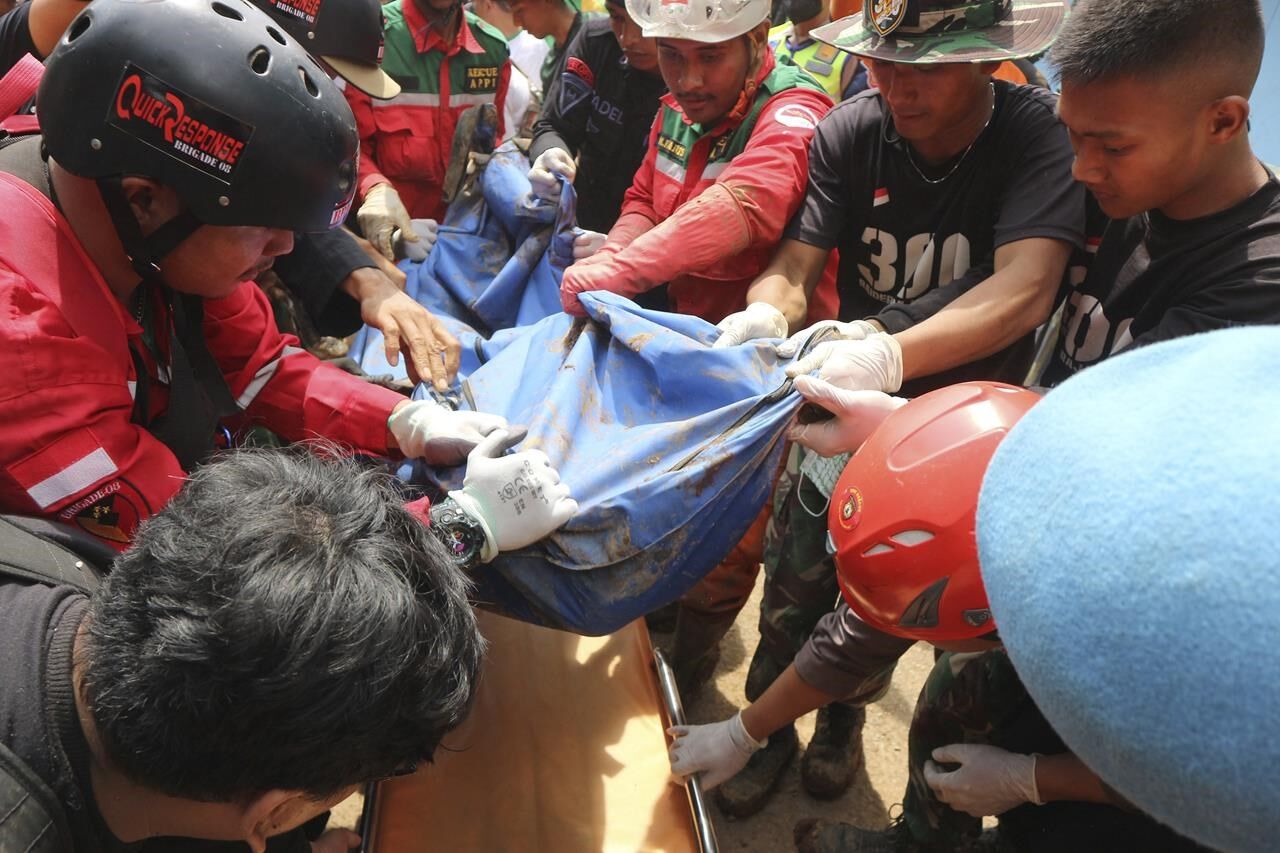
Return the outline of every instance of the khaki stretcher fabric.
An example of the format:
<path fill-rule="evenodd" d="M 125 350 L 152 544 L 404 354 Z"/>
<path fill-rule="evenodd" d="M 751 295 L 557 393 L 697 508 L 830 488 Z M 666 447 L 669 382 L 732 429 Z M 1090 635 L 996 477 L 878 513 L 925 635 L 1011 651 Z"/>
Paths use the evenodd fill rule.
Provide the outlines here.
<path fill-rule="evenodd" d="M 581 637 L 481 612 L 480 626 L 490 645 L 474 709 L 467 721 L 444 741 L 453 752 L 438 749 L 435 762 L 412 776 L 383 781 L 377 794 L 368 840 L 370 853 L 426 853 L 430 851 L 508 851 L 559 853 L 595 851 L 697 851 L 696 836 L 685 789 L 670 784 L 663 710 L 646 629 L 640 620 L 607 637 Z"/>

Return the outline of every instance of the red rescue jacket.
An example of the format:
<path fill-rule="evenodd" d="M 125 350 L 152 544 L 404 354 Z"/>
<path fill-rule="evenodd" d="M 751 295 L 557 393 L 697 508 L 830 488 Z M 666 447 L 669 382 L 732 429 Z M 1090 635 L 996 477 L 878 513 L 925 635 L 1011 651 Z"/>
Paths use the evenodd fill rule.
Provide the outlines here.
<path fill-rule="evenodd" d="M 186 476 L 170 449 L 132 419 L 137 381 L 131 347 L 139 348 L 143 331 L 112 292 L 61 214 L 39 191 L 9 174 L 0 174 L 0 328 L 0 352 L 5 353 L 5 380 L 0 385 L 0 512 L 45 516 L 77 524 L 122 549 L 140 521 L 159 510 L 178 490 Z M 386 454 L 386 419 L 403 396 L 355 378 L 299 349 L 297 339 L 279 332 L 264 293 L 249 281 L 225 298 L 205 301 L 204 330 L 209 349 L 246 416 L 292 441 L 322 436 L 360 451 Z M 153 362 L 148 403 L 153 412 L 165 410 L 168 394 L 163 368 Z"/>

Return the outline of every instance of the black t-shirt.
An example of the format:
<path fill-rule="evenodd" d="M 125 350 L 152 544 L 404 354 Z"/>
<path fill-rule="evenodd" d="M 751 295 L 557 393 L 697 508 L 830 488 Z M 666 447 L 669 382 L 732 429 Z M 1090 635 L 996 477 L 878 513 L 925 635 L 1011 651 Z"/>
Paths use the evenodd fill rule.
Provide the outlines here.
<path fill-rule="evenodd" d="M 1073 155 L 1064 128 L 1055 116 L 1055 96 L 1036 87 L 1018 86 L 996 80 L 994 84 L 995 108 L 989 124 L 967 153 L 934 169 L 921 164 L 897 132 L 877 90 L 868 91 L 838 105 L 819 123 L 811 147 L 807 198 L 789 225 L 786 236 L 817 247 L 839 249 L 840 318 L 846 320 L 875 316 L 893 333 L 917 323 L 993 273 L 996 248 L 1026 238 L 1052 238 L 1082 247 L 1085 215 L 1084 190 L 1071 177 Z"/>
<path fill-rule="evenodd" d="M 1044 377 L 1044 385 L 1055 385 L 1078 371 L 1125 349 L 1191 334 L 1238 325 L 1280 323 L 1280 182 L 1273 178 L 1249 198 L 1224 211 L 1194 220 L 1176 221 L 1154 211 L 1109 224 L 1087 277 L 1070 292 L 1064 311 L 1061 336 Z"/>
<path fill-rule="evenodd" d="M 246 843 L 163 838 L 127 845 L 112 837 L 93 801 L 87 745 L 76 714 L 72 692 L 72 654 L 74 637 L 84 616 L 87 600 L 83 593 L 66 586 L 54 587 L 0 576 L 0 740 L 48 786 L 63 804 L 77 853 L 248 853 Z M 269 840 L 268 853 L 309 853 L 310 846 L 302 830 L 296 830 Z"/>
<path fill-rule="evenodd" d="M 534 139 L 530 154 L 532 160 L 549 148 L 560 147 L 580 157 L 575 186 L 578 191 L 578 224 L 593 231 L 608 232 L 618 218 L 624 196 L 645 156 L 650 129 L 666 88 L 660 76 L 630 69 L 606 18 L 589 19 L 566 50 L 565 69 L 553 83 L 545 97 L 542 112 L 534 127 Z"/>
<path fill-rule="evenodd" d="M 0 17 L 0 76 L 5 75 L 27 52 L 39 58 L 29 28 L 30 3 L 24 3 Z"/>

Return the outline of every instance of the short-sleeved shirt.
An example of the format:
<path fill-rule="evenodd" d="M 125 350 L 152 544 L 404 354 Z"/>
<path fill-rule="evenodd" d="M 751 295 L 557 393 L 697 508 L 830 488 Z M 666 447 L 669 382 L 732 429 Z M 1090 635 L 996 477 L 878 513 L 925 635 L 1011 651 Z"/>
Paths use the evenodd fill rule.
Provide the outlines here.
<path fill-rule="evenodd" d="M 31 35 L 29 25 L 30 3 L 24 3 L 0 17 L 0 76 L 5 75 L 27 52 L 40 59 Z"/>
<path fill-rule="evenodd" d="M 880 316 L 888 331 L 897 332 L 922 318 L 895 311 L 950 283 L 976 285 L 994 271 L 994 251 L 1002 245 L 1029 238 L 1054 238 L 1078 247 L 1084 243 L 1084 191 L 1071 176 L 1073 156 L 1065 129 L 1056 117 L 1054 96 L 1033 86 L 1017 86 L 994 80 L 995 107 L 990 122 L 967 152 L 936 168 L 923 164 L 899 135 L 877 90 L 867 91 L 835 107 L 819 124 L 811 146 L 806 200 L 789 225 L 786 236 L 817 247 L 840 250 L 838 282 L 841 320 Z"/>
<path fill-rule="evenodd" d="M 1156 211 L 1109 223 L 1086 278 L 1070 292 L 1064 311 L 1061 337 L 1044 377 L 1044 385 L 1055 385 L 1074 373 L 1116 353 L 1135 346 L 1236 325 L 1280 323 L 1280 182 L 1273 178 L 1249 198 L 1224 211 L 1194 220 L 1174 220 Z"/>

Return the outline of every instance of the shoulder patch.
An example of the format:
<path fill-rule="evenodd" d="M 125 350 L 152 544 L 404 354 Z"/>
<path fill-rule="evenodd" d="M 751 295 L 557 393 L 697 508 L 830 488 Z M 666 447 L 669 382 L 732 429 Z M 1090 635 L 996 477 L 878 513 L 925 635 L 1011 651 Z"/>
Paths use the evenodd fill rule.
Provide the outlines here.
<path fill-rule="evenodd" d="M 581 57 L 575 56 L 570 56 L 567 59 L 564 73 L 572 74 L 580 78 L 590 86 L 594 87 L 595 84 L 594 73 L 590 67 Z"/>
<path fill-rule="evenodd" d="M 775 120 L 785 126 L 794 128 L 811 130 L 815 128 L 819 119 L 816 113 L 810 108 L 797 104 L 787 104 L 778 109 L 774 114 Z"/>
<path fill-rule="evenodd" d="M 143 509 L 148 506 L 141 494 L 126 480 L 122 478 L 107 483 L 85 497 L 68 506 L 57 515 L 61 521 L 72 522 L 95 537 L 117 545 L 128 544 L 144 516 Z"/>

